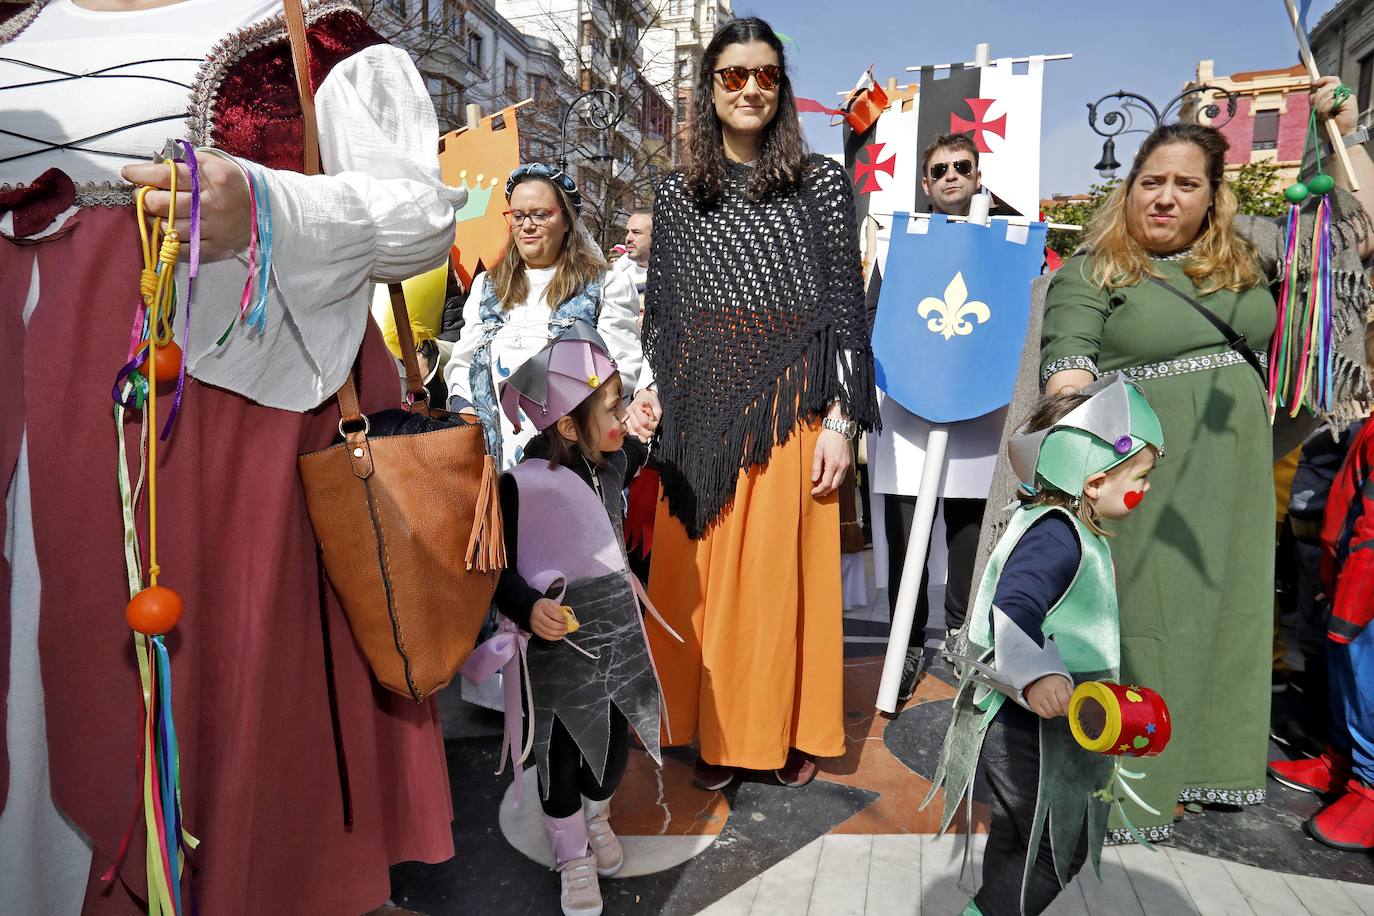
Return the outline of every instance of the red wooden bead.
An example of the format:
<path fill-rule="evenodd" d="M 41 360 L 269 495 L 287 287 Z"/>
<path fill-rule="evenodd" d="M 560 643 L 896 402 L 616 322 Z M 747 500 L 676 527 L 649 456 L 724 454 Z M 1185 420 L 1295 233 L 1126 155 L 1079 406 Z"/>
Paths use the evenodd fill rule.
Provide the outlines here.
<path fill-rule="evenodd" d="M 155 584 L 144 589 L 134 596 L 127 605 L 125 614 L 128 625 L 134 630 L 149 636 L 161 635 L 175 627 L 182 613 L 183 603 L 178 593 L 168 588 Z"/>

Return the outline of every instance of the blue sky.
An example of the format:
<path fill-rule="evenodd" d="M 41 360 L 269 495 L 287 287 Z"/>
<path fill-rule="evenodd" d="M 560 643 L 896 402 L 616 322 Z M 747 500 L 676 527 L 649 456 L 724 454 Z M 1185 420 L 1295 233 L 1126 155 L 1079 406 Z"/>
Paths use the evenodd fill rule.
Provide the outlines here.
<path fill-rule="evenodd" d="M 907 83 L 906 66 L 971 60 L 976 43 L 989 42 L 993 56 L 1072 53 L 1073 60 L 1046 63 L 1042 133 L 1041 195 L 1085 191 L 1094 180 L 1102 141 L 1088 126 L 1086 103 L 1120 89 L 1138 92 L 1163 105 L 1194 76 L 1199 59 L 1214 59 L 1217 74 L 1290 66 L 1298 62 L 1296 44 L 1282 0 L 1155 0 L 1140 4 L 1109 0 L 855 0 L 843 3 L 814 0 L 735 0 L 736 16 L 759 15 L 796 41 L 789 60 L 798 94 L 833 105 L 870 62 L 880 82 L 891 76 Z M 808 141 L 819 152 L 839 152 L 841 131 L 822 115 L 806 115 Z M 1337 0 L 1314 0 L 1309 17 L 1310 26 Z M 1127 164 L 1139 138 L 1118 144 L 1117 159 Z"/>

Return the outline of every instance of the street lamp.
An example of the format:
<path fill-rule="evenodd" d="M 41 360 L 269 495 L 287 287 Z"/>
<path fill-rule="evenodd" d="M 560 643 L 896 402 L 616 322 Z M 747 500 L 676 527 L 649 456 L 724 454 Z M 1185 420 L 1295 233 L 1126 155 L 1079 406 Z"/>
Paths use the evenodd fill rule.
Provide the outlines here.
<path fill-rule="evenodd" d="M 1104 141 L 1102 157 L 1095 167 L 1101 177 L 1105 179 L 1112 178 L 1116 170 L 1120 167 L 1120 163 L 1116 160 L 1114 139 L 1109 137 Z"/>
<path fill-rule="evenodd" d="M 1105 138 L 1101 158 L 1095 168 L 1104 179 L 1110 179 L 1121 164 L 1116 160 L 1114 138 L 1126 133 L 1148 133 L 1164 123 L 1171 113 L 1177 109 L 1180 121 L 1189 115 L 1199 118 L 1207 118 L 1212 127 L 1222 127 L 1233 118 L 1237 109 L 1238 95 L 1211 85 L 1200 85 L 1188 89 L 1176 96 L 1161 108 L 1143 95 L 1123 90 L 1103 96 L 1095 102 L 1087 103 L 1090 127 L 1099 135 Z M 1113 99 L 1117 108 L 1105 112 L 1098 126 L 1099 107 Z M 1207 97 L 1208 92 L 1225 98 L 1226 112 L 1224 120 L 1217 122 L 1222 112 L 1218 99 Z M 1143 126 L 1134 126 L 1137 115 L 1142 118 Z"/>
<path fill-rule="evenodd" d="M 614 158 L 607 136 L 614 120 L 614 112 L 616 105 L 616 96 L 607 89 L 593 89 L 582 93 L 570 102 L 562 122 L 558 166 L 561 171 L 566 171 L 568 162 L 568 130 L 573 114 L 585 100 L 585 110 L 579 118 L 598 132 L 598 142 L 596 150 L 589 154 L 584 153 L 591 161 L 600 162 L 610 161 Z"/>

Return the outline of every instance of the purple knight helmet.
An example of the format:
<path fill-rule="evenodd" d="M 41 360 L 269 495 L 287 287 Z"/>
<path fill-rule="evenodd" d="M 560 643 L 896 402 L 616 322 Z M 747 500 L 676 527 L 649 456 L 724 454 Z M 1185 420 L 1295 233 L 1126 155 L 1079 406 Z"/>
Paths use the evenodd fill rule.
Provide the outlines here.
<path fill-rule="evenodd" d="M 543 431 L 568 414 L 615 375 L 617 366 L 596 330 L 584 321 L 577 320 L 561 335 L 519 367 L 501 384 L 500 399 L 502 408 L 516 430 L 521 429 L 520 416 L 522 410 L 538 431 Z"/>

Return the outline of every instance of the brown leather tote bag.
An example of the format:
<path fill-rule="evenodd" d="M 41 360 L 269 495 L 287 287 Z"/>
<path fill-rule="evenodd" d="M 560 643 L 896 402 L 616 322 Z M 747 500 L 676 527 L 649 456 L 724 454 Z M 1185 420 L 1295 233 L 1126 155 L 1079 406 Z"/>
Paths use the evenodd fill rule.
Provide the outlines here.
<path fill-rule="evenodd" d="M 473 649 L 505 560 L 494 459 L 486 454 L 481 424 L 430 406 L 419 370 L 406 304 L 399 284 L 390 284 L 391 301 L 405 368 L 408 394 L 402 407 L 363 416 L 351 373 L 337 393 L 341 441 L 325 449 L 299 456 L 298 463 L 310 518 L 330 584 L 340 600 L 358 644 L 380 685 L 420 702 L 448 684 Z M 284 5 L 305 122 L 307 175 L 320 171 L 313 102 L 309 91 L 304 22 L 299 0 L 286 0 Z"/>

